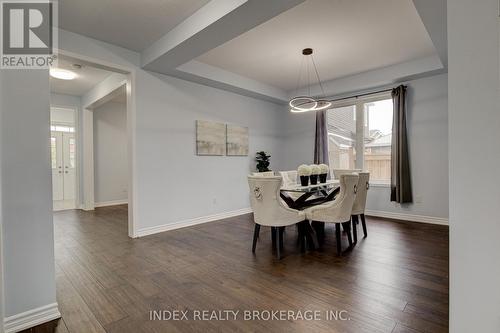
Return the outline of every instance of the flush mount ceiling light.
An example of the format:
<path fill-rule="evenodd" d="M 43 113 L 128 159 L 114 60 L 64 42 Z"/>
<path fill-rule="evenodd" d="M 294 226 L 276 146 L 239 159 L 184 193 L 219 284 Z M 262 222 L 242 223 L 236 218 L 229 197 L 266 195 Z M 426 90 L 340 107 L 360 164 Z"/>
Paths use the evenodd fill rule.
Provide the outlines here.
<path fill-rule="evenodd" d="M 51 68 L 50 71 L 50 76 L 51 76 L 58 79 L 67 80 L 72 80 L 76 78 L 77 76 L 77 74 L 75 72 L 68 70 L 57 68 Z"/>
<path fill-rule="evenodd" d="M 314 50 L 311 48 L 306 48 L 301 51 L 304 56 L 299 70 L 299 75 L 297 85 L 297 92 L 300 86 L 302 73 L 302 68 L 304 65 L 304 61 L 306 64 L 306 75 L 308 94 L 307 96 L 297 96 L 293 98 L 289 101 L 290 111 L 295 113 L 324 110 L 330 107 L 332 104 L 331 102 L 325 99 L 312 97 L 310 88 L 311 84 L 310 79 L 310 70 L 313 70 L 317 80 L 317 82 L 321 90 L 322 96 L 325 96 L 324 91 L 321 80 L 312 55 Z"/>

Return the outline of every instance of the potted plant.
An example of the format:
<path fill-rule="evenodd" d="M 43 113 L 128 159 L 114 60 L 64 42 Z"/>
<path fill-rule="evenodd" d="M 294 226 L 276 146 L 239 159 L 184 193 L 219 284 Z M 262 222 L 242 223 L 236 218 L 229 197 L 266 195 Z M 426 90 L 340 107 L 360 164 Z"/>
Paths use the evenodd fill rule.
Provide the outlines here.
<path fill-rule="evenodd" d="M 267 154 L 267 153 L 263 151 L 260 151 L 256 153 L 256 158 L 254 159 L 258 162 L 257 163 L 256 167 L 259 172 L 263 172 L 272 171 L 268 168 L 270 164 L 270 160 L 269 162 L 271 156 Z"/>
<path fill-rule="evenodd" d="M 327 177 L 327 175 L 329 171 L 329 166 L 325 164 L 321 164 L 319 165 L 320 171 L 319 177 L 320 183 L 326 183 Z"/>
<path fill-rule="evenodd" d="M 309 177 L 311 174 L 311 168 L 307 165 L 303 164 L 298 167 L 298 174 L 300 178 L 301 184 L 303 186 L 308 186 L 309 182 Z"/>
<path fill-rule="evenodd" d="M 318 165 L 312 164 L 314 165 L 310 165 L 311 173 L 310 177 L 310 181 L 312 185 L 316 185 L 318 180 L 318 176 L 320 173 L 320 169 Z"/>

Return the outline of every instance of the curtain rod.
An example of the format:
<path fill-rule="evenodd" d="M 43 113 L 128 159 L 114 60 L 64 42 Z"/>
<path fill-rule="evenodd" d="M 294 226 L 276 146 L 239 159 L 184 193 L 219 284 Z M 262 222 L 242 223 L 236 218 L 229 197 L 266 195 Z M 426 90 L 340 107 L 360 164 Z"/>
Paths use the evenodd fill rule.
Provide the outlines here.
<path fill-rule="evenodd" d="M 327 101 L 334 102 L 356 98 L 372 95 L 381 93 L 386 92 L 393 92 L 391 91 L 395 88 L 387 88 L 387 89 L 370 92 L 356 95 L 348 96 L 350 97 L 345 97 L 334 99 L 329 100 Z"/>

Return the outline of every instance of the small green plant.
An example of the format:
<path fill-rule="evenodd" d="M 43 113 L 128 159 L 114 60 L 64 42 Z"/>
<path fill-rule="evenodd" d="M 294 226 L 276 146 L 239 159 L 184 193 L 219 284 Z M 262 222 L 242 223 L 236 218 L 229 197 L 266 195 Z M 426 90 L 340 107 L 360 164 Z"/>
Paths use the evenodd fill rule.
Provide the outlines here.
<path fill-rule="evenodd" d="M 259 172 L 263 172 L 272 171 L 268 168 L 270 164 L 270 160 L 269 162 L 271 156 L 267 154 L 267 153 L 263 151 L 260 151 L 256 153 L 256 158 L 254 159 L 258 162 L 257 163 L 256 167 Z"/>

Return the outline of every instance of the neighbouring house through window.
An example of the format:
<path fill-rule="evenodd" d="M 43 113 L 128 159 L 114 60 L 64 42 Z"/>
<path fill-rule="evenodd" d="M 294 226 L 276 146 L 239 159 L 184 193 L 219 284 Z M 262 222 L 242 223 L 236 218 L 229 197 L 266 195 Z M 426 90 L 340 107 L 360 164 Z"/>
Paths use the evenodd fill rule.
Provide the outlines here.
<path fill-rule="evenodd" d="M 327 111 L 329 155 L 330 168 L 335 169 L 362 169 L 370 172 L 370 181 L 375 184 L 389 184 L 391 176 L 391 150 L 393 109 L 392 98 L 387 94 L 380 94 L 357 99 L 345 100 L 340 103 L 334 104 L 334 108 Z"/>

